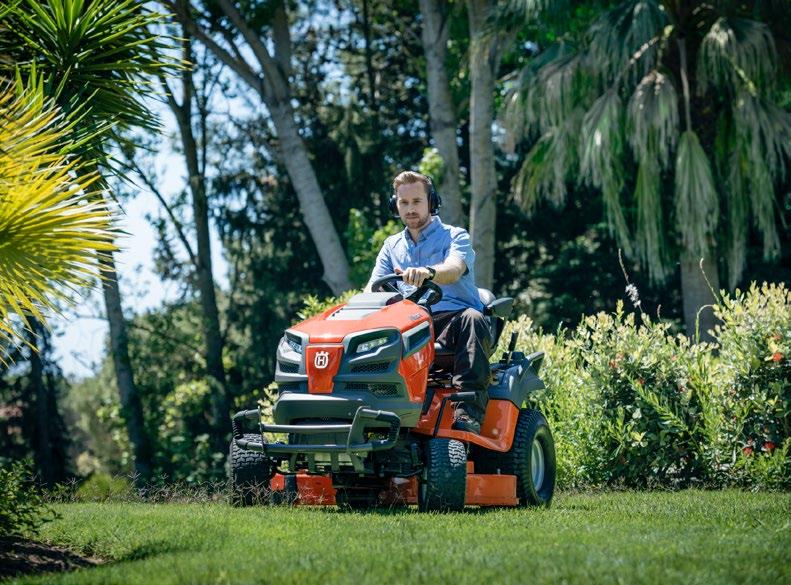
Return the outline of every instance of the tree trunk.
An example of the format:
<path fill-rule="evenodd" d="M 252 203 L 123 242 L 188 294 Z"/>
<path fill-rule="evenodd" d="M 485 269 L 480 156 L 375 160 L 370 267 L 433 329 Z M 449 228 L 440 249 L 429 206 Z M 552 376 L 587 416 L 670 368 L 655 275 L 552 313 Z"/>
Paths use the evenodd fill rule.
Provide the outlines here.
<path fill-rule="evenodd" d="M 486 288 L 492 288 L 493 282 L 495 251 L 496 198 L 496 179 L 492 131 L 496 64 L 496 41 L 485 27 L 489 15 L 494 6 L 493 0 L 467 0 L 470 35 L 470 81 L 471 85 L 470 106 L 470 165 L 471 183 L 470 232 L 476 255 L 475 269 L 477 285 Z"/>
<path fill-rule="evenodd" d="M 208 203 L 205 186 L 205 176 L 199 165 L 198 148 L 192 125 L 193 80 L 191 70 L 185 70 L 182 75 L 183 102 L 179 105 L 172 95 L 167 99 L 178 125 L 188 174 L 188 181 L 191 194 L 197 246 L 197 255 L 193 256 L 195 272 L 201 307 L 201 323 L 205 346 L 204 354 L 209 383 L 212 409 L 212 447 L 217 452 L 224 452 L 227 447 L 228 436 L 231 430 L 230 417 L 230 406 L 225 372 L 222 358 L 223 346 L 212 266 Z M 184 46 L 185 60 L 191 60 L 191 49 L 189 39 L 185 33 Z M 204 116 L 205 112 L 201 111 L 199 115 Z"/>
<path fill-rule="evenodd" d="M 290 102 L 292 98 L 289 79 L 284 73 L 283 63 L 291 53 L 291 45 L 285 2 L 278 2 L 279 9 L 284 10 L 283 14 L 272 20 L 273 33 L 269 39 L 262 39 L 258 30 L 247 23 L 232 0 L 218 0 L 218 4 L 231 23 L 245 40 L 260 67 L 257 72 L 246 60 L 237 46 L 231 53 L 216 43 L 211 36 L 192 19 L 185 6 L 187 2 L 168 3 L 178 15 L 185 27 L 212 51 L 218 59 L 235 71 L 243 81 L 259 94 L 270 113 L 279 139 L 282 159 L 297 194 L 304 219 L 317 250 L 324 269 L 323 278 L 335 296 L 353 287 L 349 274 L 349 265 L 323 196 L 305 144 L 299 134 Z M 270 39 L 274 47 L 274 59 L 268 46 Z"/>
<path fill-rule="evenodd" d="M 700 258 L 692 256 L 686 253 L 682 253 L 681 266 L 681 279 L 684 319 L 687 336 L 694 340 L 705 342 L 715 341 L 713 337 L 709 332 L 714 328 L 716 321 L 711 305 L 717 299 L 712 293 L 712 288 L 715 293 L 719 291 L 719 280 L 717 266 L 713 251 L 703 259 L 701 272 Z"/>
<path fill-rule="evenodd" d="M 137 483 L 143 483 L 149 479 L 151 474 L 151 448 L 145 428 L 141 401 L 135 384 L 129 354 L 127 329 L 122 309 L 120 292 L 112 253 L 100 261 L 100 269 L 102 277 L 102 286 L 110 332 L 111 350 L 121 405 L 121 412 L 125 422 L 134 457 L 134 468 Z"/>
<path fill-rule="evenodd" d="M 427 63 L 428 96 L 431 131 L 436 147 L 444 163 L 442 179 L 438 188 L 443 200 L 443 209 L 441 215 L 446 223 L 457 226 L 465 226 L 465 221 L 461 203 L 459 161 L 456 134 L 457 125 L 446 67 L 447 43 L 449 34 L 447 1 L 443 0 L 420 0 L 420 9 L 423 20 L 422 41 Z"/>
<path fill-rule="evenodd" d="M 35 423 L 34 458 L 37 471 L 41 482 L 47 486 L 52 486 L 54 479 L 54 463 L 52 455 L 52 439 L 51 432 L 53 420 L 47 388 L 44 378 L 44 371 L 42 357 L 40 353 L 42 328 L 37 320 L 31 318 L 31 325 L 32 333 L 30 341 L 32 346 L 30 351 L 31 383 L 35 408 Z"/>
<path fill-rule="evenodd" d="M 336 230 L 320 189 L 316 175 L 308 156 L 308 152 L 295 124 L 292 109 L 287 100 L 278 100 L 278 103 L 267 103 L 279 139 L 281 157 L 298 196 L 301 213 L 315 244 L 324 268 L 323 278 L 335 296 L 353 287 L 349 274 L 349 266 Z"/>

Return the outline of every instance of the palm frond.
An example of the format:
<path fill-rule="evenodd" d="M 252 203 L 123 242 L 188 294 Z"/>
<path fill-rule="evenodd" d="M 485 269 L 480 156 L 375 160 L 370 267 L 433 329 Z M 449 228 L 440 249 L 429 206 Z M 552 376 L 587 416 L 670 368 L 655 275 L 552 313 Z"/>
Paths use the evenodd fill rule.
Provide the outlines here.
<path fill-rule="evenodd" d="M 512 184 L 512 192 L 515 200 L 529 215 L 534 211 L 539 199 L 544 198 L 550 201 L 554 206 L 559 207 L 565 203 L 570 171 L 577 167 L 577 138 L 583 114 L 582 109 L 576 108 L 561 125 L 550 130 L 536 142 L 526 156 L 524 161 Z"/>
<path fill-rule="evenodd" d="M 703 39 L 698 58 L 698 91 L 702 94 L 710 88 L 724 90 L 734 94 L 741 88 L 747 88 L 753 95 L 757 93 L 758 88 L 768 89 L 773 86 L 776 75 L 776 49 L 770 28 L 764 23 L 744 18 L 720 18 L 712 26 Z"/>
<path fill-rule="evenodd" d="M 114 248 L 112 242 L 115 234 L 110 224 L 110 215 L 100 198 L 93 197 L 86 190 L 97 177 L 88 175 L 80 183 L 74 179 L 80 169 L 76 161 L 67 159 L 56 151 L 66 140 L 67 131 L 61 126 L 62 118 L 50 107 L 36 99 L 27 99 L 26 95 L 15 97 L 11 87 L 5 86 L 0 93 L 0 231 L 0 343 L 9 343 L 20 339 L 12 315 L 26 327 L 30 318 L 43 319 L 45 310 L 56 310 L 56 301 L 68 299 L 68 290 L 88 285 L 95 272 L 97 259 Z"/>
<path fill-rule="evenodd" d="M 710 251 L 709 239 L 713 237 L 717 226 L 718 210 L 718 197 L 709 161 L 694 131 L 687 130 L 680 137 L 676 160 L 675 177 L 675 214 L 684 250 L 693 256 L 702 257 Z"/>
<path fill-rule="evenodd" d="M 766 260 L 775 259 L 779 256 L 780 247 L 779 236 L 776 228 L 775 207 L 774 209 L 775 193 L 770 171 L 766 162 L 762 160 L 750 161 L 750 171 L 748 177 L 750 207 L 756 226 L 763 236 L 763 254 Z"/>
<path fill-rule="evenodd" d="M 81 118 L 74 130 L 94 132 L 111 124 L 157 129 L 159 122 L 140 97 L 154 91 L 149 78 L 164 68 L 169 69 L 176 65 L 176 60 L 170 57 L 166 40 L 149 32 L 150 27 L 161 21 L 162 16 L 149 10 L 147 4 L 133 0 L 94 0 L 88 3 L 81 0 L 21 0 L 6 18 L 10 31 L 0 42 L 0 53 L 6 52 L 12 56 L 18 69 L 29 76 L 35 71 L 45 77 L 45 94 L 54 99 L 66 116 L 73 120 Z M 85 141 L 86 153 L 90 158 L 104 159 L 103 141 Z"/>
<path fill-rule="evenodd" d="M 642 264 L 648 268 L 650 279 L 656 283 L 663 283 L 672 271 L 668 261 L 666 245 L 664 239 L 661 180 L 659 166 L 655 160 L 647 159 L 639 163 L 634 195 L 637 211 L 635 238 L 635 251 Z"/>
<path fill-rule="evenodd" d="M 521 70 L 515 80 L 510 83 L 504 97 L 504 104 L 499 117 L 501 124 L 507 131 L 512 142 L 516 143 L 530 136 L 539 136 L 562 124 L 574 107 L 577 100 L 576 86 L 578 82 L 580 59 L 574 47 L 565 42 L 559 42 L 552 45 L 540 54 Z"/>
<path fill-rule="evenodd" d="M 629 233 L 620 200 L 620 194 L 623 188 L 623 143 L 622 104 L 617 92 L 611 89 L 598 98 L 584 117 L 582 122 L 580 152 L 580 180 L 602 191 L 605 215 L 610 230 L 624 248 L 630 252 Z"/>
<path fill-rule="evenodd" d="M 651 69 L 655 67 L 658 44 L 651 42 L 661 35 L 664 28 L 668 23 L 667 15 L 661 4 L 655 0 L 628 0 L 607 11 L 594 22 L 589 31 L 590 43 L 588 53 L 588 65 L 608 84 L 632 66 L 638 79 L 642 77 Z"/>
<path fill-rule="evenodd" d="M 724 187 L 728 224 L 725 245 L 729 289 L 735 288 L 746 264 L 746 249 L 749 221 L 749 209 L 745 178 L 747 163 L 735 132 L 732 116 L 724 112 L 718 119 L 714 150 L 717 172 Z"/>
<path fill-rule="evenodd" d="M 733 116 L 737 132 L 747 151 L 751 165 L 761 161 L 765 162 L 772 180 L 781 180 L 785 177 L 786 161 L 791 158 L 791 114 L 776 105 L 761 97 L 757 97 L 742 89 L 733 103 Z"/>
<path fill-rule="evenodd" d="M 637 159 L 641 164 L 650 161 L 657 161 L 662 169 L 666 169 L 671 161 L 671 156 L 677 142 L 679 125 L 678 104 L 678 95 L 670 78 L 655 70 L 644 77 L 638 85 L 628 104 L 627 121 L 627 134 L 629 143 Z"/>

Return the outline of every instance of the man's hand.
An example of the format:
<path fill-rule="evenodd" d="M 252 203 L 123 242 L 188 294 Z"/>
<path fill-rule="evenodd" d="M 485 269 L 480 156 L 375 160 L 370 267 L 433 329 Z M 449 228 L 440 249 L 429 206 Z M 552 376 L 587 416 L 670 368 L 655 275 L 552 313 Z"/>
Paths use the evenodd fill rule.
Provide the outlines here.
<path fill-rule="evenodd" d="M 419 287 L 427 280 L 431 278 L 431 273 L 426 267 L 411 267 L 403 270 L 396 268 L 394 273 L 402 275 L 403 282 L 413 286 Z"/>

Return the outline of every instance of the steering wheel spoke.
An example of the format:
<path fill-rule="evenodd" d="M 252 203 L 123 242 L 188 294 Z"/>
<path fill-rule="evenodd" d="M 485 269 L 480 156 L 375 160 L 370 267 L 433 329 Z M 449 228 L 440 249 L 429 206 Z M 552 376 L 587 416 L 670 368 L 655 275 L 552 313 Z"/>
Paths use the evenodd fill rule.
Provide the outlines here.
<path fill-rule="evenodd" d="M 440 301 L 443 295 L 441 288 L 433 281 L 427 280 L 423 282 L 424 283 L 404 299 L 417 303 L 430 291 L 431 293 L 421 305 L 428 307 Z M 372 292 L 401 292 L 395 284 L 397 282 L 403 282 L 403 277 L 399 274 L 390 274 L 382 277 L 373 282 L 371 286 Z"/>

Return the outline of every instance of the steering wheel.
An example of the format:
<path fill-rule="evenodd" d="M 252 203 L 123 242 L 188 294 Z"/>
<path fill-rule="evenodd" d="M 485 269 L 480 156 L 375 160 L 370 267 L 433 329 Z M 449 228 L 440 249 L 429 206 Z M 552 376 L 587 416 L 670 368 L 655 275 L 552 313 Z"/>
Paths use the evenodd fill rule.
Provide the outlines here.
<path fill-rule="evenodd" d="M 441 289 L 437 284 L 430 280 L 425 280 L 421 286 L 405 298 L 410 301 L 428 306 L 434 305 L 442 299 L 443 293 Z M 404 280 L 401 274 L 390 274 L 379 278 L 371 284 L 371 292 L 391 292 L 402 293 L 394 283 Z M 422 303 L 418 303 L 427 292 L 431 293 Z"/>

